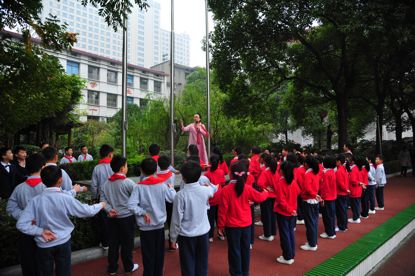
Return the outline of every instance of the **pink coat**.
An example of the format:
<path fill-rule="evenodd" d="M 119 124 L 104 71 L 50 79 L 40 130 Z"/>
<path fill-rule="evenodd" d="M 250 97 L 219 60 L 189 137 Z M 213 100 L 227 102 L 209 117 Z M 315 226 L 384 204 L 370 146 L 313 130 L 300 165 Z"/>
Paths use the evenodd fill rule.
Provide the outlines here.
<path fill-rule="evenodd" d="M 197 147 L 199 151 L 199 156 L 202 161 L 206 164 L 208 164 L 208 160 L 207 155 L 205 144 L 204 137 L 208 137 L 209 134 L 206 128 L 202 123 L 198 129 L 194 123 L 193 123 L 181 128 L 183 132 L 189 132 L 189 140 L 188 145 L 193 144 L 197 145 Z"/>

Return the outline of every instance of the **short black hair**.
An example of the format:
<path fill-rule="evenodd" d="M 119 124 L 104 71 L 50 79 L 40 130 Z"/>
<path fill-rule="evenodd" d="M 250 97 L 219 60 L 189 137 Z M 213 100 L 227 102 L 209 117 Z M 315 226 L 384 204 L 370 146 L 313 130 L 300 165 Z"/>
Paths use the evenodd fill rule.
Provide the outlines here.
<path fill-rule="evenodd" d="M 185 183 L 193 183 L 198 181 L 201 175 L 202 171 L 202 169 L 199 163 L 192 161 L 188 161 L 190 162 L 185 163 L 180 170 L 182 176 Z"/>
<path fill-rule="evenodd" d="M 328 155 L 329 156 L 325 156 L 325 158 L 323 160 L 323 164 L 324 168 L 332 169 L 336 167 L 336 158 L 335 160 L 334 156 Z"/>
<path fill-rule="evenodd" d="M 46 160 L 47 161 L 52 161 L 55 157 L 57 154 L 57 150 L 54 148 L 49 146 L 49 147 L 44 148 L 41 153 L 42 153 L 42 154 Z"/>
<path fill-rule="evenodd" d="M 42 167 L 46 164 L 46 161 L 43 155 L 38 153 L 37 153 L 29 156 L 26 160 L 26 167 L 25 167 L 28 173 L 31 174 L 41 171 Z"/>
<path fill-rule="evenodd" d="M 343 154 L 338 154 L 336 158 L 336 161 L 338 161 L 342 163 L 343 165 L 346 161 L 346 156 Z"/>
<path fill-rule="evenodd" d="M 13 154 L 18 154 L 20 150 L 21 151 L 27 151 L 25 147 L 18 145 L 19 146 L 15 146 L 13 150 Z"/>
<path fill-rule="evenodd" d="M 72 147 L 68 146 L 69 147 L 65 147 L 65 152 L 66 152 L 70 149 L 72 149 Z"/>
<path fill-rule="evenodd" d="M 141 170 L 146 176 L 153 175 L 157 170 L 157 162 L 152 158 L 145 158 L 141 163 L 141 167 L 140 165 Z"/>
<path fill-rule="evenodd" d="M 194 144 L 190 144 L 188 147 L 188 150 L 190 155 L 194 155 L 199 156 L 199 151 L 197 147 L 198 146 Z"/>
<path fill-rule="evenodd" d="M 160 168 L 160 170 L 167 170 L 169 167 L 171 163 L 170 158 L 166 156 L 160 156 L 158 160 L 158 165 Z"/>
<path fill-rule="evenodd" d="M 253 154 L 260 154 L 261 152 L 261 151 L 260 147 L 254 146 L 251 150 Z"/>
<path fill-rule="evenodd" d="M 150 148 L 148 149 L 151 156 L 154 156 L 159 154 L 160 152 L 160 146 L 157 144 L 152 144 L 148 147 Z"/>
<path fill-rule="evenodd" d="M 41 177 L 43 184 L 44 184 L 48 187 L 52 187 L 56 185 L 58 182 L 61 177 L 62 179 L 62 173 L 61 169 L 57 166 L 47 166 L 41 170 Z"/>
<path fill-rule="evenodd" d="M 121 156 L 118 155 L 113 157 L 110 163 L 110 166 L 113 172 L 116 173 L 120 171 L 122 167 L 124 167 L 126 165 L 127 161 L 127 159 Z"/>
<path fill-rule="evenodd" d="M 352 145 L 349 143 L 345 143 L 344 146 L 348 148 L 348 149 L 352 151 Z"/>
<path fill-rule="evenodd" d="M 12 150 L 8 147 L 4 147 L 0 148 L 0 154 L 1 158 L 6 155 L 7 151 Z"/>
<path fill-rule="evenodd" d="M 45 142 L 44 142 L 43 141 L 40 145 L 41 150 L 43 146 L 48 145 L 50 144 Z"/>
<path fill-rule="evenodd" d="M 99 152 L 101 158 L 103 158 L 107 157 L 110 153 L 114 152 L 114 150 L 110 145 L 106 144 L 105 144 L 101 146 Z"/>
<path fill-rule="evenodd" d="M 237 153 L 237 155 L 241 154 L 242 153 L 242 149 L 239 147 L 237 146 L 233 148 L 233 151 Z"/>
<path fill-rule="evenodd" d="M 87 147 L 86 145 L 81 145 L 80 148 L 82 151 L 82 148 Z"/>

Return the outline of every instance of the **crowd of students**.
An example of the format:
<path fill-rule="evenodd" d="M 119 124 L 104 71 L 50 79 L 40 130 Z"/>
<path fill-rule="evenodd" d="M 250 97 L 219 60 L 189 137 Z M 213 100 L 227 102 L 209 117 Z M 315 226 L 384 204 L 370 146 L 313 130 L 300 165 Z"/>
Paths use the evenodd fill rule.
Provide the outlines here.
<path fill-rule="evenodd" d="M 19 245 L 22 271 L 24 275 L 65 275 L 71 275 L 71 232 L 75 229 L 69 217 L 94 217 L 101 245 L 104 249 L 108 249 L 108 273 L 113 276 L 119 270 L 118 261 L 120 254 L 124 272 L 135 272 L 140 266 L 132 261 L 136 225 L 140 230 L 140 235 L 143 275 L 164 275 L 165 223 L 169 231 L 169 251 L 179 250 L 181 275 L 208 275 L 209 243 L 214 242 L 215 233 L 219 240 L 227 240 L 229 271 L 230 275 L 249 275 L 250 251 L 254 248 L 254 225 L 262 225 L 264 233 L 257 238 L 269 242 L 274 240 L 278 232 L 282 253 L 275 262 L 289 265 L 295 262 L 295 232 L 297 225 L 305 224 L 307 242 L 299 247 L 303 250 L 315 252 L 318 248 L 318 238 L 335 239 L 338 233 L 348 231 L 348 223 L 358 223 L 384 208 L 383 194 L 386 180 L 382 157 L 378 156 L 373 160 L 355 155 L 346 146 L 344 154 L 320 156 L 297 151 L 290 153 L 286 147 L 279 153 L 253 147 L 249 157 L 238 148 L 233 149 L 234 157 L 228 166 L 218 148 L 213 149 L 208 164 L 198 156 L 198 148 L 190 145 L 187 159 L 178 171 L 171 165 L 168 157 L 159 155 L 160 147 L 154 143 L 149 149 L 149 157 L 142 161 L 140 180 L 136 183 L 127 177 L 128 168 L 127 159 L 115 155 L 112 146 L 104 145 L 99 150 L 100 159 L 93 171 L 90 191 L 96 204 L 83 204 L 75 198 L 77 193 L 84 192 L 88 189 L 72 182 L 68 174 L 57 166 L 58 153 L 54 147 L 44 146 L 42 151 L 24 158 L 25 180 L 15 187 L 11 183 L 7 188 L 2 187 L 2 198 L 8 198 L 7 211 L 17 222 L 16 227 L 20 232 Z M 8 148 L 2 148 L 0 152 L 2 160 L 0 169 L 10 169 L 13 156 Z M 75 162 L 71 149 L 67 147 L 63 162 Z M 179 192 L 175 190 L 175 177 L 181 173 L 182 181 Z M 91 160 L 85 146 L 78 161 Z M 324 232 L 318 235 L 318 226 L 320 212 L 324 226 Z M 255 207 L 260 204 L 260 221 L 255 222 Z M 353 216 L 348 218 L 349 205 Z"/>

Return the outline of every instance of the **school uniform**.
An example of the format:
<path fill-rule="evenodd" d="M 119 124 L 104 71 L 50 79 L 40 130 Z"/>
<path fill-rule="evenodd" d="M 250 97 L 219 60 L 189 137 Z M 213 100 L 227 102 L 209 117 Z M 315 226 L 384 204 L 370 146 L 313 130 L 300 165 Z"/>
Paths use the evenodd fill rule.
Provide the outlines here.
<path fill-rule="evenodd" d="M 16 178 L 17 170 L 14 164 L 1 161 L 0 168 L 0 198 L 5 199 L 9 198 L 13 191 L 16 185 Z"/>
<path fill-rule="evenodd" d="M 325 169 L 323 172 L 322 179 L 320 187 L 320 197 L 324 200 L 322 210 L 322 215 L 325 232 L 329 237 L 335 236 L 335 222 L 336 210 L 335 204 L 337 197 L 336 174 L 333 169 Z"/>
<path fill-rule="evenodd" d="M 16 225 L 17 229 L 27 235 L 33 236 L 37 245 L 36 256 L 40 275 L 53 275 L 54 265 L 55 265 L 56 276 L 71 275 L 71 232 L 75 229 L 69 217 L 73 216 L 82 218 L 94 216 L 102 207 L 101 203 L 92 205 L 83 204 L 57 187 L 46 188 L 40 195 L 33 198 L 28 204 L 21 215 Z M 55 234 L 56 239 L 52 241 L 45 241 L 42 237 L 42 232 L 46 229 L 51 231 Z M 37 222 L 34 225 L 33 221 Z"/>
<path fill-rule="evenodd" d="M 208 234 L 210 226 L 207 214 L 208 205 L 206 204 L 209 198 L 212 198 L 217 189 L 215 185 L 201 186 L 199 182 L 187 183 L 182 190 L 179 191 L 174 199 L 173 206 L 172 222 L 170 230 L 172 243 L 178 240 L 181 272 L 183 276 L 201 276 L 208 275 Z"/>
<path fill-rule="evenodd" d="M 72 156 L 65 156 L 67 155 L 63 156 L 61 160 L 60 161 L 61 166 L 63 164 L 71 164 L 77 162 L 76 158 Z"/>
<path fill-rule="evenodd" d="M 277 218 L 279 232 L 280 238 L 280 243 L 282 251 L 282 255 L 285 260 L 289 260 L 294 259 L 295 255 L 295 235 L 294 230 L 296 223 L 296 217 L 291 214 L 297 210 L 297 200 L 298 196 L 301 192 L 295 179 L 289 185 L 284 177 L 280 177 L 279 181 L 275 184 L 274 188 L 276 197 L 275 202 L 274 209 L 273 209 L 276 214 Z"/>
<path fill-rule="evenodd" d="M 17 221 L 20 217 L 30 200 L 36 196 L 42 193 L 46 187 L 42 182 L 40 176 L 30 176 L 26 181 L 18 185 L 13 192 L 8 201 L 7 206 L 7 213 L 11 216 Z M 19 248 L 20 262 L 22 270 L 22 275 L 27 276 L 38 275 L 36 260 L 35 255 L 36 257 L 36 249 L 37 247 L 33 236 L 27 235 L 19 232 Z"/>
<path fill-rule="evenodd" d="M 230 160 L 229 171 L 229 175 L 231 178 L 231 168 L 233 164 L 239 161 L 238 156 L 235 156 L 234 158 Z"/>
<path fill-rule="evenodd" d="M 92 155 L 91 155 L 87 153 L 88 154 L 80 154 L 78 157 L 77 161 L 79 162 L 88 161 L 92 161 L 93 159 Z"/>
<path fill-rule="evenodd" d="M 260 176 L 262 171 L 261 168 L 260 161 L 259 163 L 260 155 L 258 154 L 253 154 L 250 161 L 249 166 L 249 173 L 254 177 L 256 182 L 257 182 Z"/>
<path fill-rule="evenodd" d="M 225 176 L 226 175 L 229 173 L 229 168 L 226 162 L 224 161 L 220 162 L 219 163 L 219 169 L 220 167 L 223 171 Z"/>
<path fill-rule="evenodd" d="M 275 236 L 277 232 L 276 217 L 273 210 L 276 196 L 274 192 L 274 188 L 279 179 L 279 176 L 277 172 L 273 173 L 271 172 L 270 168 L 266 168 L 260 176 L 258 180 L 257 185 L 263 190 L 268 190 L 268 197 L 265 201 L 260 204 L 261 212 L 261 219 L 263 226 L 264 237 L 268 238 L 271 236 Z"/>
<path fill-rule="evenodd" d="M 319 203 L 316 198 L 317 197 L 320 183 L 320 177 L 312 172 L 312 169 L 307 169 L 304 178 L 303 188 L 301 192 L 302 204 L 306 229 L 306 235 L 308 243 L 310 247 L 315 247 L 317 244 L 319 209 Z"/>
<path fill-rule="evenodd" d="M 383 163 L 376 166 L 375 177 L 377 187 L 376 188 L 376 197 L 377 203 L 379 208 L 384 208 L 384 189 L 387 182 Z"/>
<path fill-rule="evenodd" d="M 376 170 L 372 163 L 371 165 L 370 163 L 370 169 L 368 175 L 368 183 L 367 189 L 369 204 L 369 210 L 372 212 L 376 211 L 375 210 L 375 199 L 376 181 L 375 177 L 376 173 Z"/>
<path fill-rule="evenodd" d="M 15 184 L 16 186 L 21 183 L 25 181 L 28 178 L 29 174 L 26 168 L 20 165 L 19 161 L 16 158 L 10 163 L 14 164 L 14 165 L 16 169 L 16 175 Z"/>
<path fill-rule="evenodd" d="M 121 249 L 121 257 L 125 273 L 132 271 L 134 265 L 132 253 L 134 246 L 135 222 L 134 216 L 130 211 L 127 204 L 129 199 L 136 184 L 131 180 L 126 178 L 126 175 L 115 173 L 102 185 L 100 200 L 107 203 L 105 210 L 107 214 L 113 209 L 117 211 L 118 215 L 113 218 L 109 217 L 108 220 L 109 245 L 108 258 L 108 273 L 115 273 L 118 269 L 118 263 L 119 253 Z"/>
<path fill-rule="evenodd" d="M 161 170 L 157 173 L 157 177 L 164 180 L 164 181 L 167 185 L 171 184 L 174 188 L 175 182 L 175 174 L 168 169 L 161 171 Z M 172 212 L 173 206 L 172 202 L 165 201 L 166 210 L 167 214 L 167 219 L 166 221 L 168 229 L 170 229 L 171 224 Z M 170 239 L 170 232 L 169 234 L 169 241 Z"/>
<path fill-rule="evenodd" d="M 301 192 L 303 186 L 304 180 L 304 176 L 306 171 L 303 165 L 300 166 L 294 169 L 294 178 Z M 297 220 L 302 221 L 304 220 L 302 208 L 302 201 L 300 193 L 297 198 Z"/>
<path fill-rule="evenodd" d="M 235 185 L 236 181 L 232 180 L 229 185 L 228 185 L 223 188 L 221 196 L 221 202 L 218 217 L 218 228 L 226 231 L 228 246 L 228 255 L 229 273 L 232 275 L 249 275 L 250 255 L 251 226 L 253 223 L 252 217 L 250 214 L 250 206 L 249 202 L 263 202 L 268 197 L 268 193 L 264 192 L 261 193 L 257 191 L 251 186 L 245 184 L 242 194 L 238 197 L 235 190 Z"/>
<path fill-rule="evenodd" d="M 99 160 L 97 165 L 94 169 L 92 175 L 92 180 L 90 188 L 91 189 L 92 199 L 96 201 L 100 201 L 101 189 L 104 184 L 113 173 L 110 165 L 111 159 L 107 157 Z M 109 240 L 108 218 L 107 213 L 103 210 L 98 213 L 98 215 L 93 219 L 95 231 L 97 232 L 98 240 L 102 247 L 108 247 Z"/>
<path fill-rule="evenodd" d="M 215 171 L 211 171 L 211 169 L 207 169 L 209 170 L 203 175 L 208 178 L 210 182 L 218 187 L 218 189 L 214 197 L 215 197 L 222 188 L 226 181 L 223 170 L 222 169 L 218 167 Z M 212 198 L 209 201 L 210 208 L 208 210 L 208 216 L 210 227 L 209 234 L 209 238 L 213 238 L 214 234 L 215 225 L 215 221 L 217 225 L 218 204 L 215 204 L 216 199 Z"/>
<path fill-rule="evenodd" d="M 143 275 L 163 275 L 164 257 L 164 244 L 165 242 L 164 227 L 167 217 L 165 201 L 172 202 L 176 194 L 176 192 L 173 187 L 169 187 L 164 181 L 164 179 L 153 176 L 144 177 L 135 187 L 128 202 L 128 208 L 135 216 L 137 224 L 140 229 L 140 234 L 141 250 L 144 270 Z M 145 213 L 149 215 L 151 219 L 150 223 L 146 223 L 144 219 Z"/>
<path fill-rule="evenodd" d="M 337 191 L 336 206 L 336 210 L 337 226 L 339 230 L 344 231 L 348 229 L 348 217 L 347 213 L 348 205 L 347 205 L 349 194 L 349 179 L 348 174 L 345 167 L 342 165 L 337 167 L 336 172 L 336 187 Z"/>
<path fill-rule="evenodd" d="M 350 202 L 351 207 L 354 221 L 360 219 L 360 208 L 362 192 L 362 187 L 360 184 L 361 181 L 362 183 L 361 174 L 356 164 L 351 166 L 351 171 L 349 174 Z"/>
<path fill-rule="evenodd" d="M 63 191 L 73 196 L 74 197 L 76 196 L 76 192 L 73 188 L 71 179 L 67 172 L 65 170 L 61 169 L 62 175 L 62 183 L 61 187 L 62 191 Z M 46 166 L 57 166 L 57 164 L 55 163 L 46 163 L 45 167 Z"/>
<path fill-rule="evenodd" d="M 361 176 L 361 180 L 364 185 L 365 185 L 364 188 L 362 187 L 361 206 L 361 216 L 365 218 L 367 218 L 369 213 L 369 194 L 367 188 L 369 184 L 369 179 L 368 172 L 365 167 L 363 167 L 360 172 Z"/>

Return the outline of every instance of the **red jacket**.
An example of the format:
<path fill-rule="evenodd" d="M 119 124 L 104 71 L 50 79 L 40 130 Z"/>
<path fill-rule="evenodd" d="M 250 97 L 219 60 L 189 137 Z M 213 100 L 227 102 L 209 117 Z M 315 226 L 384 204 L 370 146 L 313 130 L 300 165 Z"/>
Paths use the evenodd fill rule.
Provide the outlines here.
<path fill-rule="evenodd" d="M 342 196 L 346 196 L 350 193 L 348 192 L 349 188 L 349 181 L 348 174 L 345 167 L 342 165 L 338 167 L 337 168 L 336 174 L 337 194 Z"/>
<path fill-rule="evenodd" d="M 220 167 L 223 171 L 225 175 L 229 173 L 229 169 L 227 163 L 224 161 L 219 163 L 219 169 Z"/>
<path fill-rule="evenodd" d="M 225 227 L 246 227 L 252 225 L 252 219 L 250 206 L 249 201 L 258 202 L 263 202 L 268 197 L 267 192 L 261 192 L 263 193 L 257 191 L 249 185 L 245 185 L 242 193 L 238 198 L 235 189 L 235 183 L 231 182 L 231 183 L 223 188 L 221 194 L 221 202 L 218 209 L 219 210 L 218 217 L 218 228 L 222 229 Z"/>
<path fill-rule="evenodd" d="M 369 183 L 368 174 L 368 172 L 364 166 L 360 172 L 361 176 L 361 182 L 365 184 L 366 187 Z"/>
<path fill-rule="evenodd" d="M 300 166 L 300 167 L 294 169 L 294 177 L 297 183 L 300 190 L 302 190 L 303 185 L 304 181 L 304 178 L 306 170 L 305 170 L 304 166 Z"/>
<path fill-rule="evenodd" d="M 258 179 L 257 184 L 260 188 L 264 190 L 268 190 L 268 198 L 275 198 L 275 195 L 274 188 L 280 178 L 277 172 L 276 171 L 274 175 L 269 168 L 266 168 L 261 174 Z"/>
<path fill-rule="evenodd" d="M 231 168 L 234 163 L 238 162 L 238 160 L 239 160 L 237 156 L 235 156 L 230 162 L 229 168 L 228 172 L 230 177 L 231 177 Z"/>
<path fill-rule="evenodd" d="M 305 201 L 311 199 L 316 199 L 317 194 L 318 196 L 319 184 L 320 178 L 318 174 L 317 175 L 313 173 L 311 169 L 308 169 L 305 174 L 304 179 L 303 188 L 301 192 L 301 198 Z"/>
<path fill-rule="evenodd" d="M 252 155 L 249 166 L 249 171 L 252 176 L 254 176 L 256 182 L 259 178 L 261 174 L 261 168 L 259 160 L 260 159 L 260 155 L 259 154 L 256 154 Z"/>
<path fill-rule="evenodd" d="M 216 185 L 220 185 L 219 184 L 222 186 L 224 185 L 226 181 L 223 170 L 222 169 L 218 167 L 215 171 L 212 172 L 209 168 L 207 171 L 204 175 L 205 176 L 209 179 L 210 182 Z"/>
<path fill-rule="evenodd" d="M 362 194 L 362 187 L 360 184 L 361 180 L 361 174 L 357 166 L 353 164 L 351 172 L 349 174 L 349 179 L 350 197 L 353 198 L 360 198 Z"/>
<path fill-rule="evenodd" d="M 297 200 L 299 193 L 300 195 L 300 190 L 297 183 L 295 178 L 289 186 L 284 177 L 281 177 L 274 187 L 276 198 L 274 206 L 274 211 L 282 215 L 287 216 L 292 216 L 292 213 L 297 210 Z"/>
<path fill-rule="evenodd" d="M 333 169 L 326 169 L 325 171 L 324 169 L 320 188 L 320 196 L 321 196 L 323 200 L 335 200 L 337 197 L 336 176 L 336 174 Z"/>

